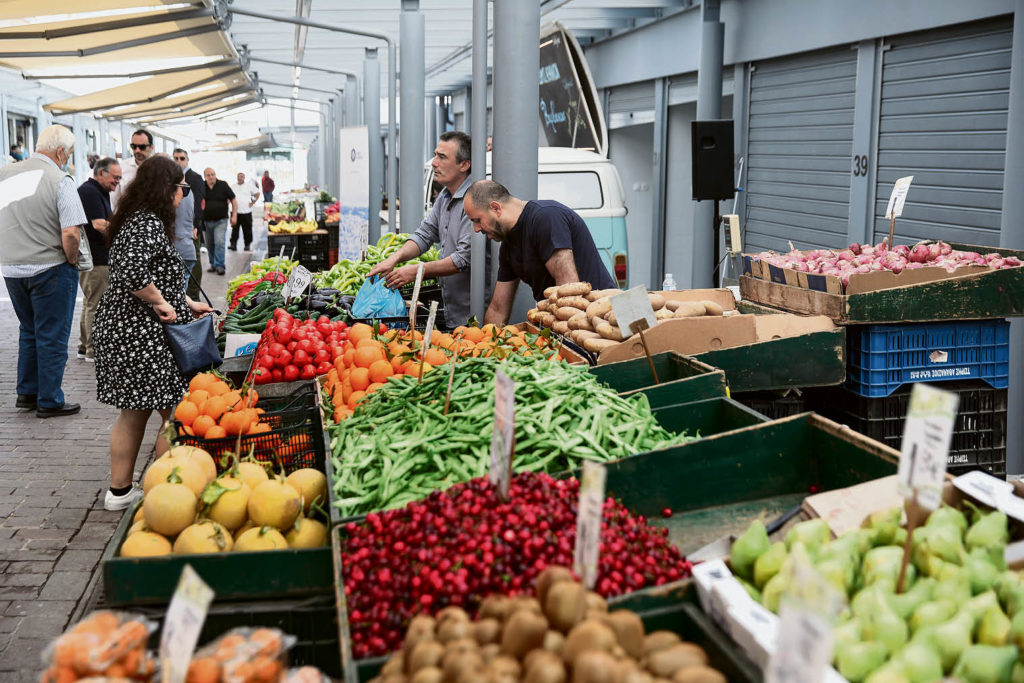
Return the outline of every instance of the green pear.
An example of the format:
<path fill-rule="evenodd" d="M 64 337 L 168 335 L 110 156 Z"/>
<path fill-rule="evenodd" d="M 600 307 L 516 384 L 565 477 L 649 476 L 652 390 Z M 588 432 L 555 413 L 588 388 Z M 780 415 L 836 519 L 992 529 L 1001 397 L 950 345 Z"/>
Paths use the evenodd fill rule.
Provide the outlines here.
<path fill-rule="evenodd" d="M 1019 613 L 1024 612 L 1024 585 L 1009 587 L 1006 592 L 1006 599 L 1003 603 L 1007 614 L 1012 617 Z"/>
<path fill-rule="evenodd" d="M 850 644 L 862 642 L 862 629 L 860 620 L 856 618 L 852 618 L 835 626 L 833 630 L 833 641 L 835 648 L 842 644 L 848 645 Z"/>
<path fill-rule="evenodd" d="M 962 535 L 968 528 L 968 523 L 964 514 L 960 510 L 944 504 L 939 508 L 932 512 L 929 516 L 925 526 L 935 526 L 947 524 L 952 524 L 958 528 Z"/>
<path fill-rule="evenodd" d="M 788 587 L 789 580 L 787 576 L 780 572 L 771 578 L 764 586 L 761 592 L 762 598 L 762 605 L 767 609 L 773 612 L 778 613 L 781 597 Z"/>
<path fill-rule="evenodd" d="M 996 591 L 1001 604 L 1005 606 L 1009 599 L 1011 592 L 1024 584 L 1020 573 L 1012 570 L 1004 570 L 998 576 L 993 587 Z"/>
<path fill-rule="evenodd" d="M 912 587 L 901 594 L 889 594 L 885 596 L 890 607 L 902 618 L 906 619 L 910 617 L 918 606 L 932 599 L 937 581 L 932 578 L 925 577 L 917 580 Z"/>
<path fill-rule="evenodd" d="M 1008 644 L 1011 627 L 1011 621 L 1003 612 L 997 604 L 986 610 L 978 626 L 976 639 L 979 644 L 999 646 Z"/>
<path fill-rule="evenodd" d="M 935 633 L 937 627 L 934 625 L 926 625 L 914 632 L 909 642 L 916 644 L 922 644 L 934 649 L 937 653 L 939 649 Z"/>
<path fill-rule="evenodd" d="M 933 625 L 937 625 L 948 620 L 956 613 L 958 608 L 957 604 L 951 601 L 942 599 L 932 601 L 923 603 L 916 608 L 909 621 L 909 626 L 912 634 L 924 626 Z"/>
<path fill-rule="evenodd" d="M 953 670 L 952 675 L 965 683 L 1011 683 L 1014 665 L 1018 659 L 1018 652 L 1016 647 L 1011 645 L 1005 646 L 971 645 L 962 653 Z"/>
<path fill-rule="evenodd" d="M 987 591 L 972 598 L 961 605 L 960 612 L 969 614 L 973 620 L 973 628 L 976 629 L 987 610 L 992 606 L 999 607 L 998 599 L 994 591 Z"/>
<path fill-rule="evenodd" d="M 862 635 L 867 640 L 879 642 L 885 645 L 890 655 L 902 648 L 908 642 L 908 631 L 906 623 L 897 615 L 893 612 L 886 610 L 863 617 Z"/>
<path fill-rule="evenodd" d="M 891 660 L 864 679 L 864 683 L 911 683 L 905 672 L 902 663 L 894 660 Z"/>
<path fill-rule="evenodd" d="M 1024 612 L 1019 612 L 1011 619 L 1010 628 L 1008 634 L 1008 642 L 1018 647 L 1020 652 L 1024 654 Z"/>
<path fill-rule="evenodd" d="M 734 541 L 730 554 L 730 565 L 734 574 L 749 581 L 753 578 L 753 567 L 758 557 L 769 549 L 770 543 L 764 524 L 759 520 L 755 520 L 741 536 Z"/>
<path fill-rule="evenodd" d="M 961 531 L 956 525 L 945 524 L 921 527 L 914 532 L 912 544 L 912 561 L 920 571 L 925 572 L 928 557 L 936 557 L 944 561 L 959 564 L 964 548 Z"/>
<path fill-rule="evenodd" d="M 829 542 L 831 535 L 831 531 L 826 521 L 820 517 L 795 524 L 786 534 L 785 543 L 787 548 L 791 549 L 793 544 L 798 541 L 803 543 L 811 554 Z"/>
<path fill-rule="evenodd" d="M 852 683 L 858 683 L 862 681 L 885 662 L 888 654 L 884 645 L 877 642 L 857 642 L 836 644 L 834 651 L 834 659 L 836 668 L 842 676 Z"/>
<path fill-rule="evenodd" d="M 903 548 L 907 540 L 908 532 L 906 528 L 902 527 L 897 527 L 893 534 L 892 539 L 890 544 Z"/>
<path fill-rule="evenodd" d="M 964 537 L 964 541 L 969 551 L 978 548 L 987 548 L 992 546 L 1005 545 L 1009 539 L 1007 515 L 1001 511 L 997 510 L 984 515 L 969 528 Z"/>
<path fill-rule="evenodd" d="M 760 603 L 762 598 L 760 591 L 755 586 L 741 578 L 736 577 L 736 579 L 754 601 Z"/>
<path fill-rule="evenodd" d="M 902 663 L 905 676 L 913 683 L 929 683 L 942 679 L 943 671 L 940 654 L 933 648 L 919 643 L 910 643 L 896 657 L 897 661 Z"/>
<path fill-rule="evenodd" d="M 969 614 L 959 613 L 950 620 L 935 627 L 934 636 L 942 662 L 944 672 L 949 672 L 953 667 L 962 653 L 972 642 L 973 621 Z"/>
<path fill-rule="evenodd" d="M 761 554 L 756 560 L 753 567 L 753 581 L 755 586 L 759 589 L 763 589 L 765 584 L 774 576 L 779 572 L 788 554 L 785 543 L 781 542 L 772 543 L 768 550 Z"/>
<path fill-rule="evenodd" d="M 961 605 L 971 598 L 973 594 L 971 590 L 969 575 L 961 568 L 955 567 L 956 571 L 951 575 L 944 578 L 940 578 L 936 586 L 933 594 Z"/>
<path fill-rule="evenodd" d="M 1011 683 L 1024 683 L 1024 664 L 1019 661 L 1014 664 L 1011 677 Z"/>
<path fill-rule="evenodd" d="M 888 598 L 889 593 L 879 586 L 870 586 L 858 592 L 851 601 L 850 606 L 853 614 L 857 617 L 864 619 L 875 613 L 886 611 L 894 611 L 889 607 Z"/>
<path fill-rule="evenodd" d="M 854 565 L 851 563 L 843 564 L 840 560 L 834 559 L 831 559 L 817 562 L 814 566 L 822 577 L 846 598 L 854 580 Z"/>
<path fill-rule="evenodd" d="M 883 546 L 874 548 L 866 553 L 861 569 L 863 582 L 866 587 L 884 579 L 895 588 L 900 570 L 903 554 L 903 549 L 896 546 Z M 916 577 L 916 572 L 913 565 L 908 564 L 906 575 L 906 587 L 912 585 Z"/>
<path fill-rule="evenodd" d="M 979 548 L 964 554 L 962 563 L 970 578 L 972 592 L 976 595 L 993 588 L 999 576 L 1000 569 L 990 560 L 987 550 Z"/>

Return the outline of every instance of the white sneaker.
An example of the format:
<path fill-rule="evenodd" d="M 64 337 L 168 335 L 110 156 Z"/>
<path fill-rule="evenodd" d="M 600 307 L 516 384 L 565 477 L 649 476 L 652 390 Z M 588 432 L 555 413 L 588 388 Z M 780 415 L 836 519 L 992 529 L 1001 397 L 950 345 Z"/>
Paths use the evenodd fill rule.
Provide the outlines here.
<path fill-rule="evenodd" d="M 116 511 L 123 510 L 131 506 L 137 500 L 142 497 L 142 490 L 134 486 L 129 492 L 120 496 L 115 495 L 108 489 L 106 492 L 104 500 L 104 509 L 110 511 Z"/>
<path fill-rule="evenodd" d="M 205 246 L 201 246 L 200 249 L 200 253 L 208 253 L 208 251 L 206 247 Z"/>
<path fill-rule="evenodd" d="M 95 363 L 95 357 L 86 355 L 84 358 L 85 361 L 89 363 Z"/>

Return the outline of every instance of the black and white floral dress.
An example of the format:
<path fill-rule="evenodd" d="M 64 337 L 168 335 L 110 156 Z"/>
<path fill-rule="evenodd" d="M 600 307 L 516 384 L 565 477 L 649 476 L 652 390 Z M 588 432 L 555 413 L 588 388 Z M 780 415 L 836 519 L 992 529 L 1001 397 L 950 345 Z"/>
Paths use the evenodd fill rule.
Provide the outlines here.
<path fill-rule="evenodd" d="M 150 306 L 132 294 L 152 282 L 175 310 L 179 322 L 193 320 L 186 298 L 184 265 L 167 237 L 163 225 L 156 215 L 148 212 L 137 212 L 128 218 L 116 237 L 109 254 L 109 285 L 98 306 L 93 328 L 98 401 L 122 409 L 151 410 L 172 408 L 180 401 L 187 387 L 187 379 L 178 369 L 161 324 L 152 314 Z"/>

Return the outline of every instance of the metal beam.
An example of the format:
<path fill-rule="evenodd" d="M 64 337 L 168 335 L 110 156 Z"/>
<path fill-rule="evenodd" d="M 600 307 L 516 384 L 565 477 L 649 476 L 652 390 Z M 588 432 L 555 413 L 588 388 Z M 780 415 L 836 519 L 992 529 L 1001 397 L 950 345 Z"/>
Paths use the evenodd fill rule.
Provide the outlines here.
<path fill-rule="evenodd" d="M 488 0 L 473 0 L 472 67 L 472 93 L 469 131 L 473 140 L 472 148 L 471 176 L 474 181 L 482 179 L 486 176 L 487 94 Z M 471 248 L 471 314 L 482 322 L 486 307 L 485 297 L 489 275 L 486 270 L 487 237 L 481 233 L 474 232 Z"/>
<path fill-rule="evenodd" d="M 312 65 L 302 62 L 274 60 L 260 57 L 256 57 L 249 54 L 248 58 L 250 62 L 256 62 L 293 67 L 298 67 L 305 69 L 346 76 L 357 77 L 355 72 Z"/>
<path fill-rule="evenodd" d="M 368 238 L 370 244 L 375 244 L 381 237 L 380 208 L 381 204 L 380 179 L 383 163 L 380 140 L 380 67 L 376 48 L 366 48 L 364 66 L 364 89 L 363 116 L 368 132 L 369 157 L 368 161 L 369 183 L 368 219 L 369 223 Z M 391 221 L 394 214 L 389 210 L 389 228 L 395 226 Z M 392 200 L 389 204 L 389 209 L 395 205 Z M 393 167 L 393 163 L 389 163 L 389 170 Z"/>
<path fill-rule="evenodd" d="M 257 81 L 260 85 L 277 86 L 292 89 L 306 90 L 307 91 L 324 93 L 334 95 L 338 91 L 315 88 L 313 87 L 265 80 L 259 77 Z M 295 98 L 287 98 L 291 100 Z"/>
<path fill-rule="evenodd" d="M 660 290 L 665 267 L 666 215 L 668 135 L 668 92 L 669 88 L 668 79 L 660 78 L 654 82 L 654 102 L 652 195 L 652 236 L 650 280 L 648 286 L 651 291 Z"/>
<path fill-rule="evenodd" d="M 378 32 L 314 22 L 300 17 L 286 17 L 241 9 L 232 5 L 225 8 L 229 13 L 272 21 L 296 24 L 331 31 L 368 37 L 384 41 L 387 45 L 389 68 L 388 93 L 388 156 L 392 161 L 387 168 L 387 188 L 389 197 L 394 198 L 397 194 L 397 175 L 396 171 L 397 143 L 397 78 L 396 47 L 393 40 L 386 34 Z M 395 201 L 389 201 L 389 225 L 395 225 Z"/>
<path fill-rule="evenodd" d="M 425 26 L 424 15 L 419 10 L 419 0 L 403 0 L 400 14 L 401 72 L 400 90 L 402 130 L 400 140 L 399 166 L 400 172 L 398 198 L 389 193 L 388 199 L 389 207 L 399 199 L 402 205 L 401 225 L 408 233 L 418 228 L 423 219 L 423 204 L 421 200 L 423 187 L 424 125 L 424 90 Z M 398 231 L 398 225 L 389 224 L 389 231 Z M 389 167 L 396 162 L 392 156 L 389 160 Z"/>

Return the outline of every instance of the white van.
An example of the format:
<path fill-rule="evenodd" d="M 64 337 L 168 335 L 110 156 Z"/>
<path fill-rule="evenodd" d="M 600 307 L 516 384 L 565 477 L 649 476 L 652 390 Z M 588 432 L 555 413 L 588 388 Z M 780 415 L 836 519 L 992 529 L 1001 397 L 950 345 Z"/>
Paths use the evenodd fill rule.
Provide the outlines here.
<path fill-rule="evenodd" d="M 625 287 L 628 280 L 628 243 L 625 217 L 627 212 L 620 178 L 616 168 L 608 159 L 593 152 L 569 148 L 541 147 L 538 151 L 538 199 L 552 199 L 567 205 L 579 214 L 588 226 L 604 263 L 620 287 Z M 440 188 L 433 189 L 433 171 L 429 161 L 425 167 L 424 198 L 425 212 L 429 212 L 433 198 Z M 487 177 L 491 178 L 491 152 L 487 156 Z"/>

